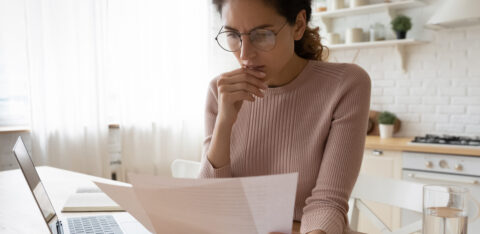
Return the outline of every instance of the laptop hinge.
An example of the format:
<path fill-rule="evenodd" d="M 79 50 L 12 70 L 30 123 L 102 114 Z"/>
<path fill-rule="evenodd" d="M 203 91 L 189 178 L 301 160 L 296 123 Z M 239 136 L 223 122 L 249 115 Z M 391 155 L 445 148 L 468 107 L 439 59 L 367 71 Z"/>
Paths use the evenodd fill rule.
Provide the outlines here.
<path fill-rule="evenodd" d="M 57 220 L 56 225 L 57 234 L 62 234 L 64 233 L 63 228 L 62 222 L 59 220 Z"/>

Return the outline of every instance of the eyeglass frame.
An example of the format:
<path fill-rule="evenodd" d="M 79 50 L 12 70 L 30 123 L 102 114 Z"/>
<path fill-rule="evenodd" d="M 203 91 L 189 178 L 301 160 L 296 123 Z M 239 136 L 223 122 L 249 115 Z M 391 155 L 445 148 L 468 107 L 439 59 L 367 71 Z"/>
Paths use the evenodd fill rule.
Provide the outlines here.
<path fill-rule="evenodd" d="M 224 50 L 228 52 L 236 52 L 242 49 L 243 43 L 242 35 L 248 35 L 249 41 L 250 39 L 250 34 L 256 30 L 258 30 L 261 28 L 257 28 L 245 33 L 241 33 L 237 31 L 233 30 L 227 31 L 222 32 L 225 26 L 222 26 L 216 36 L 215 39 L 216 40 L 218 45 Z M 223 47 L 218 40 L 218 36 L 222 33 L 226 33 L 224 32 L 231 32 L 236 33 L 239 37 L 240 41 L 240 45 L 239 49 L 234 51 L 228 50 Z M 275 43 L 271 50 L 263 50 L 254 46 L 255 48 L 265 52 L 273 50 L 276 46 L 276 42 L 277 42 L 276 38 L 277 36 L 285 26 L 286 24 L 287 26 L 288 22 L 287 20 L 278 30 L 279 31 L 275 32 L 272 30 L 266 29 L 262 29 L 272 32 L 275 36 Z"/>

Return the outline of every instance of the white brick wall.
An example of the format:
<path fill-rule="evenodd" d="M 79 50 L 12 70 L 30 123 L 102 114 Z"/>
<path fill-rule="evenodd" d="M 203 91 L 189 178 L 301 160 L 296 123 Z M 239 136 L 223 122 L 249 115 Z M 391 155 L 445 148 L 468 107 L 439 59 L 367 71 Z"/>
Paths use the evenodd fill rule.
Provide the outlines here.
<path fill-rule="evenodd" d="M 414 25 L 406 37 L 428 40 L 427 44 L 408 46 L 405 51 L 406 73 L 402 72 L 398 65 L 398 58 L 393 47 L 361 49 L 355 62 L 361 66 L 370 74 L 372 81 L 372 89 L 371 108 L 377 110 L 388 110 L 396 113 L 402 121 L 402 127 L 397 136 L 405 136 L 422 135 L 427 133 L 440 134 L 450 134 L 480 136 L 480 25 L 437 31 L 424 30 L 423 25 L 444 0 L 427 0 L 427 6 L 401 12 L 411 17 Z M 333 21 L 334 31 L 342 34 L 349 27 L 363 27 L 365 32 L 372 23 L 389 21 L 386 14 L 379 13 L 365 16 L 355 16 Z M 357 50 L 330 51 L 330 61 L 347 62 L 351 63 Z M 393 33 L 386 38 L 393 38 Z"/>

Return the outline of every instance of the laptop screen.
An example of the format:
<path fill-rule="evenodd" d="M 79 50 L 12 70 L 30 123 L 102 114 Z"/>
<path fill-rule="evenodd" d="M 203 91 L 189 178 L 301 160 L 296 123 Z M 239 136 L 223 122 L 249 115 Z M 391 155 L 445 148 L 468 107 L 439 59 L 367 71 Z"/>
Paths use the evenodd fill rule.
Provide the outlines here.
<path fill-rule="evenodd" d="M 19 137 L 14 147 L 13 152 L 16 157 L 18 162 L 27 182 L 30 189 L 36 201 L 47 224 L 51 223 L 51 221 L 56 221 L 56 214 L 44 187 L 37 172 L 33 163 L 21 138 Z M 53 231 L 51 225 L 48 225 L 52 232 Z"/>

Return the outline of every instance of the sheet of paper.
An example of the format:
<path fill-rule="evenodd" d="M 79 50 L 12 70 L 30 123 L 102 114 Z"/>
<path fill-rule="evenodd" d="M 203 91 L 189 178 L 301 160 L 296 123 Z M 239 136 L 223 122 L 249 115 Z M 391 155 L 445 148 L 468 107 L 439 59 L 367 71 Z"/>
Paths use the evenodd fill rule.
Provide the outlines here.
<path fill-rule="evenodd" d="M 155 231 L 149 217 L 147 215 L 141 204 L 137 198 L 134 191 L 132 187 L 121 186 L 101 183 L 99 182 L 94 182 L 99 188 L 113 200 L 129 213 L 147 229 L 151 232 L 155 234 Z"/>
<path fill-rule="evenodd" d="M 298 173 L 277 175 L 216 179 L 183 179 L 141 175 L 130 174 L 133 188 L 108 185 L 97 183 L 97 185 L 115 201 L 128 211 L 151 231 L 158 233 L 242 233 L 262 233 L 276 232 L 291 233 Z"/>
<path fill-rule="evenodd" d="M 96 212 L 103 211 L 124 211 L 124 209 L 122 208 L 109 197 L 109 196 L 102 192 L 97 192 L 93 193 L 87 192 L 89 193 L 75 193 L 70 195 L 62 208 L 62 212 L 85 212 L 92 211 Z"/>
<path fill-rule="evenodd" d="M 199 233 L 263 233 L 276 232 L 290 233 L 293 219 L 293 213 L 298 173 L 277 175 L 220 179 L 183 179 L 129 174 L 136 194 L 147 214 L 151 219 L 155 229 L 165 231 L 165 228 L 171 228 L 165 232 L 175 231 L 182 233 L 194 232 Z"/>

